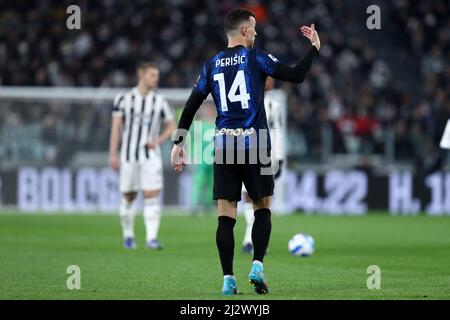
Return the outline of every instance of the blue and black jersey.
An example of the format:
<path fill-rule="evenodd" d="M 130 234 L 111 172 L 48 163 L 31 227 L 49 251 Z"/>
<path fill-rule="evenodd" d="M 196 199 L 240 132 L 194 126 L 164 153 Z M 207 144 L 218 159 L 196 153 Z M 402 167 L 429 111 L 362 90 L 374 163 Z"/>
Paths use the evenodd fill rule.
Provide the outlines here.
<path fill-rule="evenodd" d="M 225 49 L 211 58 L 205 63 L 183 111 L 178 128 L 188 130 L 191 124 L 195 113 L 203 101 L 211 93 L 217 109 L 215 147 L 221 149 L 232 145 L 238 148 L 253 148 L 264 147 L 270 149 L 270 139 L 264 105 L 264 87 L 267 76 L 271 76 L 277 79 L 299 83 L 303 81 L 306 74 L 310 67 L 317 51 L 313 46 L 308 53 L 294 68 L 282 63 L 272 55 L 264 52 L 257 48 L 247 48 L 240 45 L 235 47 Z M 176 143 L 181 142 L 184 138 L 180 135 Z M 227 144 L 232 140 L 233 144 Z"/>
<path fill-rule="evenodd" d="M 250 138 L 261 132 L 268 137 L 267 130 L 267 123 L 264 105 L 264 88 L 267 75 L 271 76 L 276 66 L 279 62 L 276 58 L 263 52 L 257 48 L 249 49 L 243 46 L 238 46 L 222 51 L 207 61 L 204 65 L 202 71 L 194 89 L 204 97 L 211 93 L 217 109 L 216 128 L 216 148 L 224 148 L 227 136 L 234 141 L 239 141 L 238 146 L 246 148 L 251 147 Z M 257 145 L 256 139 L 253 144 Z"/>
<path fill-rule="evenodd" d="M 266 120 L 264 109 L 264 88 L 266 79 L 268 75 L 272 76 L 275 66 L 279 62 L 275 57 L 268 55 L 256 48 L 249 49 L 242 46 L 237 46 L 220 52 L 205 63 L 199 78 L 193 89 L 205 97 L 211 93 L 217 109 L 217 113 L 216 126 L 218 130 L 225 128 L 235 129 L 240 128 L 246 129 L 251 128 L 258 129 L 262 128 L 267 129 Z"/>

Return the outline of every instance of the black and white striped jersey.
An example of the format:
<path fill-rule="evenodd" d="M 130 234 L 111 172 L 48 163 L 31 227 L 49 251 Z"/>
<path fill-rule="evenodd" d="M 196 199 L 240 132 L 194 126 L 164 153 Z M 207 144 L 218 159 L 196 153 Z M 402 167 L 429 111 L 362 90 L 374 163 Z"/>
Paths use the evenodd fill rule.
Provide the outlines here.
<path fill-rule="evenodd" d="M 283 160 L 284 156 L 284 145 L 283 132 L 284 126 L 283 115 L 282 111 L 281 106 L 274 98 L 268 95 L 265 95 L 264 102 L 265 109 L 268 126 L 271 135 L 271 139 L 272 153 L 273 159 L 279 160 Z"/>
<path fill-rule="evenodd" d="M 152 140 L 158 137 L 160 132 L 161 124 L 174 119 L 174 115 L 166 98 L 154 90 L 150 91 L 146 96 L 142 96 L 136 87 L 129 90 L 125 90 L 117 94 L 114 100 L 113 107 L 113 116 L 118 116 L 123 117 L 123 125 L 121 141 L 120 158 L 122 162 L 142 162 L 154 156 L 159 156 L 161 152 L 159 146 L 154 149 L 148 149 L 146 145 Z"/>

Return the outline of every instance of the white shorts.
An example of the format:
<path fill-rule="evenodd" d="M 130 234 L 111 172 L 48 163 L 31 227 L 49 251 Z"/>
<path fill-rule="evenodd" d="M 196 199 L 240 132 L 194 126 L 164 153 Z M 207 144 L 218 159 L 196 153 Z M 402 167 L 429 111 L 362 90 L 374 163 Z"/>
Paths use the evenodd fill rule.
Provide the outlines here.
<path fill-rule="evenodd" d="M 133 162 L 135 163 L 123 162 L 121 163 L 120 172 L 120 192 L 123 193 L 145 191 L 161 190 L 163 186 L 163 170 L 161 157 L 154 157 L 141 163 Z"/>

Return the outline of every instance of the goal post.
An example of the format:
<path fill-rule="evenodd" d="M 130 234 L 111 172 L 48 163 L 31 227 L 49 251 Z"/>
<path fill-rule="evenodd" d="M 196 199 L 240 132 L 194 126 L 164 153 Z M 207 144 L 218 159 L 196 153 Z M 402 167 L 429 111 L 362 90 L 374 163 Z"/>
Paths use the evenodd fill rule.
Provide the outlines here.
<path fill-rule="evenodd" d="M 0 152 L 0 186 L 0 206 L 15 206 L 26 211 L 77 211 L 112 212 L 120 199 L 117 186 L 117 174 L 108 169 L 108 152 L 112 102 L 116 94 L 126 88 L 92 87 L 14 87 L 0 87 Z M 162 147 L 165 184 L 161 200 L 166 207 L 177 209 L 190 207 L 192 184 L 192 168 L 187 167 L 182 176 L 178 176 L 170 167 L 170 156 L 171 144 L 166 142 Z M 191 92 L 192 88 L 161 88 L 157 91 L 166 97 L 178 118 Z M 277 181 L 272 210 L 277 213 L 285 213 L 284 204 L 285 192 L 283 184 Z M 287 95 L 283 90 L 276 89 L 266 93 L 273 96 L 281 105 L 283 118 L 286 124 Z M 213 103 L 210 94 L 204 103 Z M 287 131 L 285 125 L 283 135 L 286 140 Z"/>

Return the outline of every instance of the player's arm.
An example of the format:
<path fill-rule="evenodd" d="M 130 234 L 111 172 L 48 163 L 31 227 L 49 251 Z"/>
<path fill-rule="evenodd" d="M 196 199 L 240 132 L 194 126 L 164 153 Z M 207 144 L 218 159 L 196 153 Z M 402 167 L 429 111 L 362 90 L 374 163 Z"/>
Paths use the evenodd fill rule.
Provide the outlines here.
<path fill-rule="evenodd" d="M 149 142 L 147 145 L 150 149 L 156 147 L 170 137 L 175 129 L 176 129 L 176 125 L 173 114 L 170 108 L 169 104 L 166 99 L 164 99 L 162 109 L 162 115 L 164 120 L 165 118 L 164 124 L 164 128 L 160 135 L 154 140 Z"/>
<path fill-rule="evenodd" d="M 174 120 L 170 120 L 166 122 L 165 125 L 164 129 L 158 138 L 156 142 L 156 144 L 160 144 L 170 137 L 172 133 L 176 128 L 176 124 Z"/>
<path fill-rule="evenodd" d="M 171 155 L 171 163 L 176 172 L 181 172 L 185 163 L 184 156 L 185 155 L 183 147 L 190 127 L 197 111 L 210 92 L 207 76 L 207 62 L 203 67 L 200 75 L 184 107 L 177 129 L 172 137 L 174 144 Z"/>
<path fill-rule="evenodd" d="M 288 65 L 282 63 L 278 63 L 274 69 L 272 76 L 275 78 L 282 80 L 296 83 L 300 83 L 304 81 L 306 75 L 310 69 L 315 58 L 317 56 L 321 46 L 319 37 L 317 32 L 314 27 L 312 23 L 311 27 L 303 26 L 301 28 L 303 35 L 309 39 L 312 45 L 305 57 L 299 61 L 296 65 L 292 67 Z"/>
<path fill-rule="evenodd" d="M 114 170 L 118 170 L 119 168 L 119 162 L 118 151 L 120 139 L 120 134 L 122 129 L 123 123 L 123 119 L 121 116 L 117 116 L 113 115 L 112 118 L 112 122 L 110 138 L 109 155 L 109 163 L 110 167 Z"/>
<path fill-rule="evenodd" d="M 311 66 L 314 59 L 318 53 L 317 49 L 313 45 L 310 49 L 305 57 L 301 60 L 293 67 L 283 63 L 279 63 L 275 69 L 272 75 L 273 78 L 296 83 L 302 83 L 304 80 Z"/>
<path fill-rule="evenodd" d="M 175 145 L 180 145 L 184 140 L 193 120 L 196 113 L 203 102 L 205 100 L 206 96 L 205 96 L 194 89 L 191 94 L 187 101 L 182 113 L 180 119 L 177 132 L 177 139 L 174 141 Z"/>
<path fill-rule="evenodd" d="M 184 165 L 184 151 L 183 146 L 190 127 L 197 111 L 203 102 L 206 98 L 206 96 L 198 91 L 194 88 L 191 93 L 191 94 L 186 103 L 180 118 L 179 124 L 174 136 L 174 145 L 172 151 L 171 158 L 171 162 L 174 169 L 179 173 L 182 169 Z"/>
<path fill-rule="evenodd" d="M 109 154 L 109 163 L 110 167 L 114 170 L 119 170 L 119 162 L 118 151 L 120 140 L 120 136 L 123 125 L 123 96 L 119 94 L 116 97 L 113 104 L 112 121 L 110 137 Z"/>

